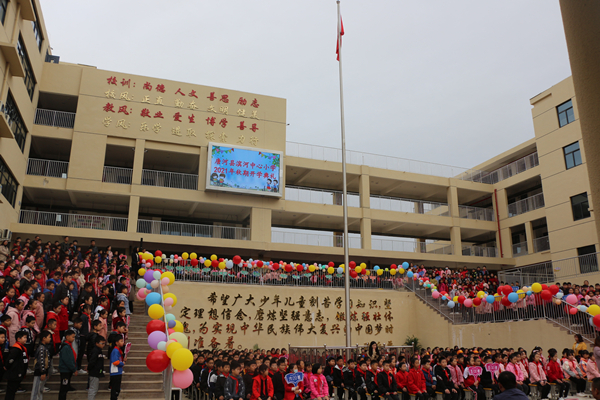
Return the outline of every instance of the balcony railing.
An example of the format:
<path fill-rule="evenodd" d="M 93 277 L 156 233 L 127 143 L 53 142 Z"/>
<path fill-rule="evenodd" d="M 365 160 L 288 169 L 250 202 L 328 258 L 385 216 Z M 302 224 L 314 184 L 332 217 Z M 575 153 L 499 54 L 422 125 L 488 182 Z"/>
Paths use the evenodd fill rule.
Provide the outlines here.
<path fill-rule="evenodd" d="M 20 214 L 19 223 L 28 224 L 63 227 L 102 230 L 127 232 L 128 219 L 124 218 L 107 216 L 49 212 L 26 210 L 21 210 Z"/>
<path fill-rule="evenodd" d="M 420 161 L 347 150 L 346 162 L 350 164 L 361 165 L 365 165 L 376 168 L 438 176 L 448 178 L 457 178 L 465 180 L 472 180 L 485 172 L 458 167 Z M 342 162 L 342 154 L 341 149 L 312 145 L 292 142 L 286 142 L 286 156 L 308 158 L 323 161 L 338 162 Z"/>
<path fill-rule="evenodd" d="M 142 172 L 142 177 L 141 181 L 142 185 L 184 189 L 193 190 L 198 190 L 198 175 L 153 170 L 143 169 Z"/>
<path fill-rule="evenodd" d="M 138 233 L 156 234 L 163 235 L 211 238 L 241 240 L 250 240 L 250 228 L 240 227 L 234 227 L 215 225 L 192 224 L 164 221 L 143 220 L 139 219 L 137 229 Z"/>
<path fill-rule="evenodd" d="M 535 167 L 539 165 L 538 152 L 533 153 L 513 162 L 491 172 L 475 172 L 471 180 L 478 182 L 490 184 L 494 184 Z"/>
<path fill-rule="evenodd" d="M 68 171 L 69 164 L 68 162 L 49 160 L 37 159 L 33 159 L 28 159 L 27 173 L 28 175 L 43 176 L 51 177 L 62 178 L 66 179 Z"/>
<path fill-rule="evenodd" d="M 541 208 L 545 206 L 544 200 L 543 193 L 540 193 L 524 199 L 510 204 L 508 206 L 508 211 L 509 217 L 515 216 L 535 210 Z"/>
<path fill-rule="evenodd" d="M 305 245 L 329 247 L 343 247 L 343 235 L 335 235 L 331 232 L 321 234 L 317 233 L 287 230 L 282 230 L 272 229 L 272 234 L 271 241 L 274 243 L 283 243 L 301 245 Z M 353 234 L 349 234 L 349 248 L 361 248 L 361 239 L 359 235 Z"/>
<path fill-rule="evenodd" d="M 425 242 L 421 242 L 417 239 L 405 238 L 380 237 L 373 235 L 371 241 L 372 245 L 371 246 L 373 250 L 393 251 L 402 252 L 416 252 L 434 254 L 440 254 L 453 255 L 453 247 L 447 243 Z"/>
<path fill-rule="evenodd" d="M 329 205 L 343 205 L 343 193 L 340 191 L 328 190 L 290 186 L 285 186 L 285 198 L 286 200 Z M 358 194 L 354 193 L 347 193 L 348 207 L 360 207 L 360 199 Z"/>
<path fill-rule="evenodd" d="M 132 176 L 133 170 L 129 168 L 123 168 L 117 167 L 105 166 L 104 168 L 102 180 L 103 182 L 123 184 L 132 185 Z"/>
<path fill-rule="evenodd" d="M 520 242 L 522 243 L 517 243 L 512 245 L 512 249 L 513 257 L 517 257 L 529 254 L 528 249 L 527 242 Z"/>
<path fill-rule="evenodd" d="M 370 196 L 370 208 L 375 209 L 410 213 L 414 213 L 441 216 L 449 216 L 448 204 L 444 203 L 432 202 L 418 200 L 378 196 Z"/>
<path fill-rule="evenodd" d="M 35 124 L 55 127 L 68 128 L 73 128 L 75 119 L 76 113 L 51 110 L 43 109 L 36 109 L 35 121 L 34 122 Z"/>
<path fill-rule="evenodd" d="M 486 221 L 495 221 L 493 209 L 483 208 L 468 206 L 459 206 L 459 217 L 462 218 L 479 220 Z"/>
<path fill-rule="evenodd" d="M 471 246 L 463 246 L 462 251 L 462 255 L 467 256 L 485 257 L 489 257 L 493 258 L 498 257 L 498 251 L 496 247 Z"/>
<path fill-rule="evenodd" d="M 546 251 L 550 250 L 549 236 L 545 236 L 543 237 L 537 238 L 533 240 L 534 250 L 535 253 Z"/>

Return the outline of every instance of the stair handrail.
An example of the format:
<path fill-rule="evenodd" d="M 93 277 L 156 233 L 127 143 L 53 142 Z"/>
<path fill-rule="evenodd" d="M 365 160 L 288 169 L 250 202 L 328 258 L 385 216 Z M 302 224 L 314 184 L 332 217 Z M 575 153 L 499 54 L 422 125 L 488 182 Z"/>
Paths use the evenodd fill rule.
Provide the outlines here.
<path fill-rule="evenodd" d="M 171 364 L 169 362 L 169 366 L 162 372 L 163 376 L 163 386 L 164 396 L 165 400 L 171 400 L 172 385 L 172 381 L 173 369 Z M 165 332 L 167 339 L 167 343 L 169 340 L 168 324 L 167 317 L 167 313 L 165 312 L 162 318 L 164 322 L 165 326 Z M 166 310 L 164 302 L 162 285 L 158 285 L 158 290 L 161 296 L 161 301 L 160 305 Z"/>

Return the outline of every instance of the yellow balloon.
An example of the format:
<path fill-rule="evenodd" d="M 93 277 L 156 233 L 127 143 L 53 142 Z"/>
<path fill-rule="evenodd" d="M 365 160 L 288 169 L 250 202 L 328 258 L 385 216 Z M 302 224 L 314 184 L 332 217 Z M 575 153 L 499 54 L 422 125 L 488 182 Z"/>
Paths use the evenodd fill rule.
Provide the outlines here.
<path fill-rule="evenodd" d="M 174 307 L 177 303 L 177 298 L 174 294 L 170 293 L 167 293 L 163 295 L 163 299 L 172 298 L 173 300 L 173 305 Z"/>
<path fill-rule="evenodd" d="M 149 260 L 153 258 L 152 254 L 150 253 L 144 253 L 144 258 L 145 260 Z"/>
<path fill-rule="evenodd" d="M 180 321 L 176 321 L 176 324 L 174 328 L 173 328 L 175 332 L 183 333 L 184 329 L 183 325 Z"/>
<path fill-rule="evenodd" d="M 180 348 L 173 353 L 171 358 L 171 362 L 172 366 L 175 370 L 182 371 L 186 370 L 192 365 L 193 361 L 193 356 L 190 350 L 184 348 Z"/>
<path fill-rule="evenodd" d="M 214 254 L 213 255 L 212 254 L 210 258 L 212 261 L 217 260 L 217 256 Z"/>
<path fill-rule="evenodd" d="M 220 262 L 218 266 L 220 268 L 218 269 L 224 270 L 226 267 L 226 263 L 224 262 Z"/>
<path fill-rule="evenodd" d="M 343 268 L 346 266 L 344 264 L 340 264 L 339 267 Z"/>
<path fill-rule="evenodd" d="M 313 265 L 309 265 L 308 269 L 311 273 L 315 271 L 316 267 Z"/>
<path fill-rule="evenodd" d="M 190 256 L 191 259 L 197 259 L 197 254 L 195 253 L 191 253 Z"/>
<path fill-rule="evenodd" d="M 186 335 L 180 332 L 175 332 L 169 335 L 169 339 L 171 339 L 175 340 L 179 343 L 185 348 L 187 348 L 188 344 L 188 339 Z"/>
<path fill-rule="evenodd" d="M 368 277 L 371 273 L 371 271 L 370 270 L 366 270 L 366 274 Z"/>
<path fill-rule="evenodd" d="M 181 344 L 177 342 L 172 342 L 167 348 L 167 355 L 171 358 L 176 351 L 183 348 L 182 344 Z"/>
<path fill-rule="evenodd" d="M 363 269 L 359 266 L 358 265 L 355 269 L 355 272 L 358 274 L 360 274 L 362 270 Z"/>
<path fill-rule="evenodd" d="M 148 309 L 148 314 L 150 318 L 155 319 L 155 320 L 163 317 L 164 313 L 164 308 L 159 304 L 152 304 Z"/>
<path fill-rule="evenodd" d="M 158 264 L 162 263 L 162 258 L 160 256 L 156 256 L 154 261 L 155 261 L 156 264 Z"/>
<path fill-rule="evenodd" d="M 536 282 L 536 283 L 533 284 L 531 288 L 534 293 L 540 293 L 542 290 L 542 285 Z"/>
<path fill-rule="evenodd" d="M 142 252 L 138 252 L 138 255 L 141 257 L 139 258 L 143 258 L 144 253 Z"/>
<path fill-rule="evenodd" d="M 175 279 L 175 277 L 173 273 L 169 271 L 168 271 L 161 274 L 161 279 L 167 277 L 165 278 L 169 278 L 170 283 L 168 284 L 170 285 L 174 283 Z"/>
<path fill-rule="evenodd" d="M 363 269 L 367 268 L 366 267 L 366 265 L 364 262 L 360 264 L 360 267 Z"/>
<path fill-rule="evenodd" d="M 146 273 L 146 269 L 145 268 L 141 268 L 138 270 L 138 274 L 141 276 L 142 276 Z"/>
<path fill-rule="evenodd" d="M 383 274 L 383 270 L 382 269 L 378 269 L 377 271 L 377 275 L 379 276 Z"/>
<path fill-rule="evenodd" d="M 333 274 L 334 272 L 334 268 L 332 267 L 328 267 L 327 271 L 329 275 L 330 274 Z"/>
<path fill-rule="evenodd" d="M 593 316 L 600 314 L 600 306 L 596 305 L 597 304 L 592 304 L 587 310 L 587 312 Z"/>
<path fill-rule="evenodd" d="M 454 296 L 453 298 L 453 302 L 456 303 L 458 302 L 458 296 Z"/>
<path fill-rule="evenodd" d="M 187 252 L 183 252 L 185 253 L 182 253 L 181 258 L 185 260 L 187 260 L 189 256 Z"/>
<path fill-rule="evenodd" d="M 212 263 L 211 262 L 209 259 L 206 259 L 204 262 L 205 267 L 210 267 Z"/>
<path fill-rule="evenodd" d="M 392 269 L 391 268 L 390 273 L 392 276 L 396 274 L 397 272 L 397 270 L 396 269 Z"/>
<path fill-rule="evenodd" d="M 485 292 L 483 291 L 478 291 L 477 293 L 477 297 L 480 298 L 486 297 L 485 296 Z"/>

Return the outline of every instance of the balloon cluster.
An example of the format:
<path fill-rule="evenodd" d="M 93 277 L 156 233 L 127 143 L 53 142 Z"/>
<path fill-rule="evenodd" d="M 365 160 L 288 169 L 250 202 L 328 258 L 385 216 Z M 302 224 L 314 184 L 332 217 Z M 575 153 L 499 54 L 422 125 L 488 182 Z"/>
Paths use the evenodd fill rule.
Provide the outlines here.
<path fill-rule="evenodd" d="M 156 373 L 162 372 L 170 366 L 174 369 L 172 380 L 174 387 L 185 389 L 193 383 L 193 374 L 190 368 L 193 363 L 193 355 L 188 348 L 188 338 L 183 332 L 183 325 L 173 314 L 168 313 L 177 302 L 177 297 L 168 288 L 176 281 L 173 273 L 168 271 L 152 270 L 153 260 L 157 264 L 161 263 L 162 252 L 157 250 L 154 255 L 150 253 L 139 253 L 144 268 L 140 268 L 138 272 L 143 278 L 136 280 L 137 298 L 145 301 L 148 306 L 148 314 L 152 319 L 145 328 L 148 335 L 148 345 L 153 349 L 146 358 L 146 364 L 149 370 Z"/>

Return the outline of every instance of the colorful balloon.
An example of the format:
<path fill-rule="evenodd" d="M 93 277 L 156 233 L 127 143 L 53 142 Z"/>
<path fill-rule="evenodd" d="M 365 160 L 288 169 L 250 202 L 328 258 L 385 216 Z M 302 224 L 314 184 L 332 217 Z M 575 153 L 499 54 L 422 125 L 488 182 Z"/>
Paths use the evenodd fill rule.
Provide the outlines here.
<path fill-rule="evenodd" d="M 155 373 L 159 373 L 164 371 L 168 366 L 170 361 L 169 358 L 165 352 L 160 350 L 154 350 L 148 354 L 146 358 L 146 362 L 147 368 L 151 371 Z M 193 379 L 193 372 L 192 374 L 192 381 Z"/>

